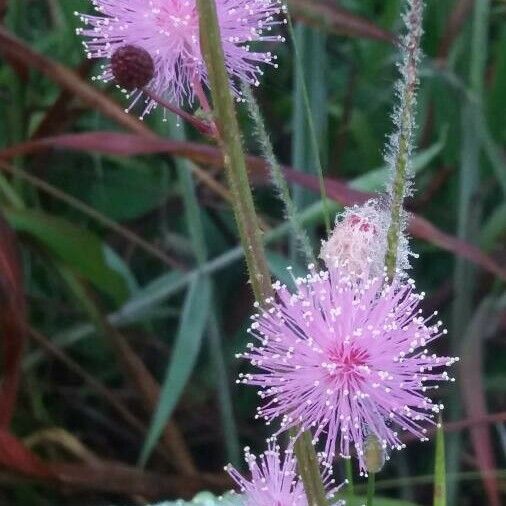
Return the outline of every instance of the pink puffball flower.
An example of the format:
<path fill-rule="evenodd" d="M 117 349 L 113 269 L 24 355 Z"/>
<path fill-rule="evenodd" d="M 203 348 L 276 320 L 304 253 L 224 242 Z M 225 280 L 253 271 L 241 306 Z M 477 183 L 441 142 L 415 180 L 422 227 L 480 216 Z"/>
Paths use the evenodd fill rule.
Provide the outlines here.
<path fill-rule="evenodd" d="M 199 33 L 199 19 L 196 0 L 91 0 L 98 15 L 77 14 L 85 26 L 76 31 L 87 39 L 83 43 L 89 58 L 110 58 L 122 46 L 137 47 L 148 52 L 154 62 L 154 74 L 147 87 L 152 92 L 178 105 L 186 101 L 193 102 L 195 95 L 202 97 L 201 82 L 208 83 L 207 72 L 200 46 Z M 240 93 L 236 79 L 258 86 L 261 73 L 260 63 L 275 65 L 276 56 L 269 52 L 260 52 L 253 48 L 252 43 L 261 42 L 271 42 L 284 40 L 281 36 L 271 34 L 272 29 L 284 22 L 282 16 L 285 7 L 278 0 L 216 0 L 216 5 L 226 63 L 233 92 L 239 99 Z M 114 79 L 110 64 L 106 65 L 99 78 L 106 82 Z M 149 112 L 156 104 L 148 99 L 145 113 Z M 136 90 L 134 102 L 142 95 L 142 90 Z"/>
<path fill-rule="evenodd" d="M 391 285 L 382 278 L 357 278 L 338 268 L 317 272 L 310 265 L 310 274 L 296 280 L 297 290 L 293 293 L 278 281 L 273 286 L 275 294 L 255 316 L 249 331 L 256 339 L 241 356 L 249 360 L 260 372 L 240 375 L 238 382 L 261 387 L 259 393 L 265 404 L 258 408 L 258 415 L 269 423 L 275 419 L 281 420 L 281 430 L 295 427 L 313 430 L 315 443 L 326 434 L 325 454 L 330 461 L 337 452 L 344 457 L 350 457 L 352 445 L 356 448 L 361 472 L 366 472 L 364 446 L 369 436 L 376 436 L 385 452 L 403 447 L 397 430 L 404 430 L 423 440 L 427 440 L 425 423 L 434 423 L 433 418 L 444 406 L 432 402 L 426 395 L 427 390 L 438 387 L 437 382 L 454 381 L 444 369 L 456 362 L 456 358 L 440 357 L 430 353 L 427 346 L 445 332 L 440 321 L 432 322 L 433 317 L 424 318 L 417 307 L 425 294 L 414 293 L 414 281 L 394 281 Z"/>
<path fill-rule="evenodd" d="M 245 460 L 249 468 L 250 478 L 246 478 L 242 475 L 231 465 L 226 466 L 225 469 L 238 486 L 243 497 L 243 506 L 309 506 L 304 490 L 302 480 L 296 471 L 297 464 L 291 444 L 283 456 L 275 438 L 270 438 L 268 442 L 268 449 L 258 457 L 251 453 L 249 448 L 245 447 Z M 323 478 L 329 500 L 341 487 L 334 487 L 334 481 L 331 477 L 331 469 L 327 464 L 323 472 Z M 345 503 L 341 501 L 332 502 L 332 506 L 339 506 Z"/>

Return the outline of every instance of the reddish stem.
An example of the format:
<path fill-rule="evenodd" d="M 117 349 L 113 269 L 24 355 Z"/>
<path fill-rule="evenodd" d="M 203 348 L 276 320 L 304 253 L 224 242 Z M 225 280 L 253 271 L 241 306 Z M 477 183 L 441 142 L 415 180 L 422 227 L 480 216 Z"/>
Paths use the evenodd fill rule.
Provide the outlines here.
<path fill-rule="evenodd" d="M 215 138 L 215 128 L 214 124 L 208 121 L 200 119 L 172 104 L 152 91 L 145 88 L 142 90 L 149 98 L 161 105 L 161 106 L 177 115 L 181 118 L 189 123 L 202 133 L 211 137 Z"/>
<path fill-rule="evenodd" d="M 211 113 L 212 111 L 200 79 L 196 76 L 194 76 L 192 83 L 195 94 L 197 97 L 203 110 L 207 113 Z"/>

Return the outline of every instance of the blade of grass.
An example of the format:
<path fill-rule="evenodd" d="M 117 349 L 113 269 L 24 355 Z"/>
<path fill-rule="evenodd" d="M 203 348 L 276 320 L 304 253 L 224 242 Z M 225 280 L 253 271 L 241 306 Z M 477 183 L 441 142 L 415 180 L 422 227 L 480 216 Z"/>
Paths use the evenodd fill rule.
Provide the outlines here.
<path fill-rule="evenodd" d="M 375 477 L 376 473 L 371 472 L 368 476 L 367 483 L 367 496 L 366 505 L 369 506 L 373 506 L 374 504 L 375 482 Z"/>
<path fill-rule="evenodd" d="M 161 388 L 158 406 L 154 414 L 139 457 L 139 465 L 144 466 L 147 462 L 161 435 L 167 422 L 170 418 L 194 368 L 201 346 L 203 335 L 208 321 L 211 302 L 211 288 L 209 280 L 206 276 L 200 276 L 195 279 L 190 286 L 184 302 L 183 311 L 172 351 L 171 358 Z"/>
<path fill-rule="evenodd" d="M 230 379 L 228 374 L 223 352 L 222 337 L 222 333 L 215 309 L 211 313 L 208 327 L 209 337 L 210 354 L 214 365 L 215 374 L 217 375 L 218 398 L 220 406 L 220 413 L 223 427 L 222 429 L 228 461 L 237 468 L 240 468 L 242 463 L 239 439 L 230 389 L 229 384 Z"/>
<path fill-rule="evenodd" d="M 324 205 L 324 221 L 327 232 L 330 232 L 330 213 L 326 207 L 327 199 L 322 165 L 317 133 L 308 90 L 305 77 L 303 71 L 304 62 L 298 46 L 298 38 L 295 32 L 289 12 L 287 12 L 288 29 L 294 51 L 296 75 L 296 87 L 295 94 L 296 114 L 295 123 L 296 129 L 295 133 L 299 132 L 299 136 L 294 136 L 294 149 L 300 149 L 296 146 L 303 146 L 308 138 L 311 149 L 314 163 L 319 182 L 320 195 Z M 304 158 L 302 167 L 306 166 L 307 161 L 305 151 L 294 151 L 294 158 Z M 296 197 L 295 201 L 298 206 L 300 197 Z M 305 130 L 305 124 L 307 124 L 308 129 L 307 136 Z M 301 113 L 303 108 L 305 114 Z"/>
<path fill-rule="evenodd" d="M 211 308 L 208 326 L 210 356 L 212 361 L 217 379 L 217 387 L 222 425 L 222 432 L 229 462 L 237 466 L 240 462 L 240 447 L 230 390 L 225 358 L 223 354 L 221 334 L 214 296 L 211 294 Z M 191 172 L 186 165 L 191 162 L 177 158 L 175 162 L 182 189 L 187 225 L 190 232 L 191 240 L 198 266 L 201 267 L 207 262 L 208 254 L 201 213 Z M 185 136 L 184 127 L 176 124 L 174 117 L 169 122 L 169 130 L 173 138 L 184 140 Z M 210 279 L 212 292 L 214 287 Z"/>

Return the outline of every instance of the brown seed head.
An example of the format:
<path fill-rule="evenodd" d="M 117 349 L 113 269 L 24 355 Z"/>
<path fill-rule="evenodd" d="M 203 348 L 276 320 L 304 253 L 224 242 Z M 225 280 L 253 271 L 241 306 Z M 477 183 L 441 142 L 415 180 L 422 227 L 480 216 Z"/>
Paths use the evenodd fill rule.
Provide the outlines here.
<path fill-rule="evenodd" d="M 144 87 L 150 82 L 154 75 L 154 63 L 150 54 L 144 49 L 140 47 L 131 45 L 126 45 L 116 49 L 111 58 L 111 69 L 117 84 L 126 89 L 131 90 Z"/>

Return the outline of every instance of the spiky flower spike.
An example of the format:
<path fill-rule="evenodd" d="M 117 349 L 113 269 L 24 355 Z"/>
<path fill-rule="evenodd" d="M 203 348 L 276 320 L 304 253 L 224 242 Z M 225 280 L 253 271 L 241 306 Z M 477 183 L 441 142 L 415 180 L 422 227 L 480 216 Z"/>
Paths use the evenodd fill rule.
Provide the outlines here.
<path fill-rule="evenodd" d="M 413 176 L 411 155 L 413 150 L 416 106 L 416 92 L 419 81 L 417 69 L 421 56 L 420 44 L 423 33 L 422 25 L 424 0 L 406 0 L 407 9 L 403 17 L 406 28 L 406 34 L 400 38 L 401 60 L 398 65 L 401 76 L 395 87 L 397 102 L 394 108 L 392 116 L 394 121 L 395 129 L 389 138 L 385 155 L 386 164 L 390 167 L 391 175 L 387 190 L 390 199 L 391 219 L 387 235 L 388 248 L 385 260 L 389 277 L 394 275 L 396 267 L 396 258 L 402 248 L 402 240 L 407 221 L 407 215 L 403 208 L 403 200 L 411 194 L 411 181 Z"/>
<path fill-rule="evenodd" d="M 342 213 L 337 215 L 334 227 L 327 241 L 322 242 L 320 257 L 329 268 L 338 267 L 348 270 L 352 274 L 362 277 L 383 277 L 385 256 L 387 248 L 387 232 L 390 219 L 390 211 L 377 199 L 371 199 L 364 204 L 345 208 Z M 399 253 L 397 257 L 397 269 L 401 275 L 405 277 L 405 271 L 410 268 L 409 256 L 418 256 L 409 251 L 407 238 L 402 234 L 399 246 Z"/>
<path fill-rule="evenodd" d="M 432 355 L 426 347 L 445 332 L 440 321 L 432 322 L 433 316 L 426 319 L 420 313 L 418 306 L 424 295 L 415 293 L 413 281 L 387 283 L 381 278 L 361 280 L 340 269 L 316 272 L 311 265 L 308 277 L 296 279 L 297 291 L 292 293 L 279 282 L 273 285 L 276 293 L 256 315 L 249 331 L 259 342 L 248 344 L 248 351 L 241 355 L 258 368 L 261 372 L 240 375 L 239 382 L 260 387 L 259 395 L 266 402 L 257 413 L 269 423 L 275 419 L 281 419 L 281 430 L 297 426 L 313 430 L 315 441 L 326 432 L 325 452 L 330 460 L 336 452 L 348 458 L 353 443 L 358 455 L 361 471 L 365 473 L 364 442 L 370 434 L 376 435 L 385 450 L 403 447 L 397 429 L 403 429 L 424 440 L 427 432 L 423 423 L 430 422 L 443 406 L 430 401 L 425 392 L 431 388 L 437 388 L 437 382 L 451 380 L 444 369 L 457 359 Z"/>
<path fill-rule="evenodd" d="M 195 0 L 91 0 L 98 15 L 77 14 L 85 25 L 76 32 L 88 39 L 84 43 L 89 58 L 111 58 L 115 51 L 124 46 L 140 47 L 150 54 L 154 62 L 154 75 L 148 86 L 151 91 L 180 106 L 186 99 L 191 103 L 200 92 L 201 82 L 207 83 L 207 73 L 200 47 L 198 13 Z M 260 52 L 254 49 L 251 43 L 283 40 L 281 36 L 269 33 L 275 26 L 283 22 L 281 14 L 284 8 L 279 0 L 217 0 L 216 4 L 227 68 L 231 79 L 231 85 L 236 96 L 240 97 L 239 89 L 234 80 L 238 78 L 254 85 L 259 85 L 258 77 L 263 73 L 259 66 L 263 63 L 275 65 L 276 57 L 269 52 Z M 111 65 L 106 65 L 100 78 L 106 82 L 113 78 Z M 156 103 L 149 99 L 145 112 L 149 112 Z M 139 91 L 135 94 L 134 103 L 143 93 Z"/>
<path fill-rule="evenodd" d="M 244 506 L 307 506 L 308 502 L 304 490 L 302 481 L 296 471 L 296 463 L 291 444 L 282 457 L 280 448 L 275 438 L 269 438 L 268 443 L 268 449 L 258 457 L 251 453 L 249 448 L 245 447 L 245 458 L 250 474 L 250 479 L 245 478 L 231 465 L 226 466 L 225 469 L 236 483 L 244 497 Z M 334 487 L 334 481 L 331 477 L 331 466 L 325 465 L 323 476 L 329 500 L 341 487 Z M 343 505 L 342 501 L 332 502 L 333 506 Z"/>

